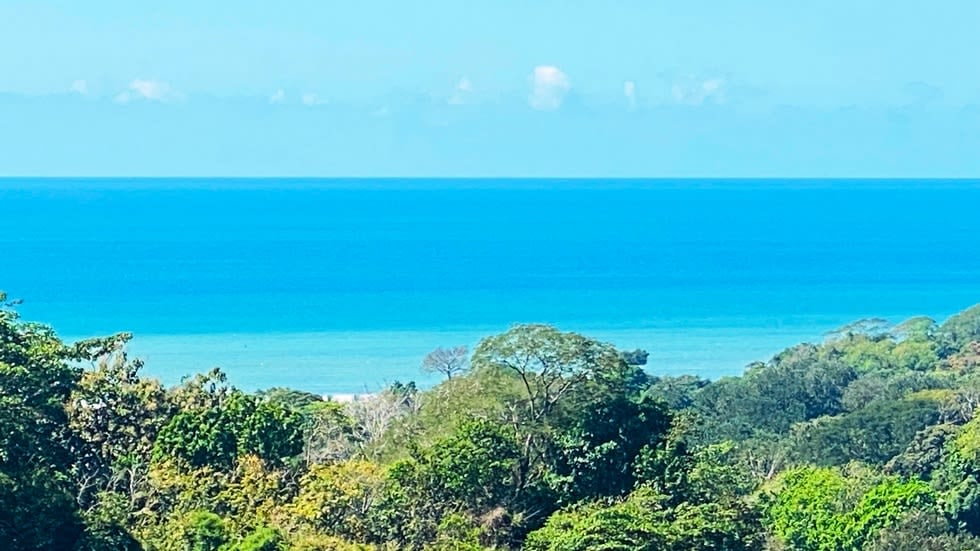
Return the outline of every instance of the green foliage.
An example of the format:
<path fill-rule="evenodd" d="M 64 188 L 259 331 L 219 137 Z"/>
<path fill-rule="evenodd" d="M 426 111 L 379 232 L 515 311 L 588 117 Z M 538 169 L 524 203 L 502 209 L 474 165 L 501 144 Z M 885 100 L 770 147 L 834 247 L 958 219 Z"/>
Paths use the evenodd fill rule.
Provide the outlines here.
<path fill-rule="evenodd" d="M 377 547 L 369 545 L 349 542 L 339 538 L 315 532 L 299 532 L 288 537 L 288 547 L 289 551 L 376 551 Z"/>
<path fill-rule="evenodd" d="M 935 320 L 926 316 L 918 316 L 906 320 L 897 325 L 891 332 L 892 336 L 900 341 L 904 341 L 935 342 L 937 332 L 939 327 Z"/>
<path fill-rule="evenodd" d="M 498 370 L 511 373 L 519 378 L 525 391 L 523 406 L 526 418 L 524 423 L 532 423 L 546 420 L 563 397 L 585 382 L 597 378 L 604 371 L 617 370 L 625 364 L 615 348 L 575 333 L 565 333 L 547 325 L 519 325 L 500 335 L 486 338 L 480 343 L 473 354 L 472 363 L 475 369 Z"/>
<path fill-rule="evenodd" d="M 980 341 L 973 341 L 964 347 L 958 352 L 949 356 L 946 360 L 945 364 L 953 373 L 971 375 L 975 377 L 980 370 Z"/>
<path fill-rule="evenodd" d="M 205 511 L 196 511 L 187 515 L 183 521 L 179 535 L 175 542 L 183 551 L 217 551 L 230 540 L 222 518 L 213 513 Z"/>
<path fill-rule="evenodd" d="M 54 551 L 71 548 L 82 534 L 84 527 L 79 516 L 76 504 L 68 492 L 69 487 L 59 473 L 39 468 L 34 471 L 14 477 L 0 471 L 0 541 L 9 551 L 48 550 Z"/>
<path fill-rule="evenodd" d="M 669 527 L 659 513 L 662 508 L 655 498 L 644 496 L 606 507 L 597 504 L 560 511 L 551 516 L 542 528 L 529 534 L 524 548 L 529 551 L 589 551 L 593 550 L 614 551 L 659 551 L 667 548 L 667 531 Z"/>
<path fill-rule="evenodd" d="M 635 349 L 630 351 L 624 351 L 620 352 L 620 356 L 627 365 L 636 366 L 643 366 L 647 364 L 649 353 L 645 350 L 639 349 Z"/>
<path fill-rule="evenodd" d="M 440 501 L 455 503 L 470 511 L 482 512 L 508 500 L 515 492 L 515 476 L 520 458 L 520 452 L 512 434 L 508 434 L 504 427 L 481 421 L 475 421 L 461 426 L 453 437 L 436 443 L 426 453 L 420 454 L 417 460 L 422 468 L 420 473 L 425 484 L 434 491 L 432 497 L 439 497 Z"/>
<path fill-rule="evenodd" d="M 939 339 L 942 357 L 947 357 L 966 348 L 971 342 L 980 341 L 980 303 L 959 313 L 949 319 L 939 327 Z"/>
<path fill-rule="evenodd" d="M 685 502 L 704 503 L 719 500 L 739 498 L 753 489 L 755 485 L 745 470 L 734 459 L 736 448 L 730 441 L 701 447 L 694 441 L 697 437 L 693 418 L 688 416 L 678 418 L 663 441 L 655 446 L 647 446 L 636 461 L 636 484 L 655 489 L 672 506 Z"/>
<path fill-rule="evenodd" d="M 397 525 L 399 529 L 389 536 L 402 543 L 418 546 L 434 540 L 439 525 L 447 515 L 456 512 L 464 512 L 473 518 L 501 515 L 495 509 L 500 508 L 506 517 L 510 511 L 521 510 L 526 497 L 521 491 L 519 473 L 521 453 L 512 435 L 502 427 L 483 421 L 473 421 L 461 425 L 454 435 L 439 441 L 427 449 L 417 450 L 411 459 L 395 463 L 389 470 L 383 514 L 389 526 Z M 507 538 L 506 534 L 491 533 L 486 536 L 491 539 Z M 508 529 L 506 524 L 499 529 Z"/>
<path fill-rule="evenodd" d="M 883 318 L 874 317 L 870 318 L 860 319 L 828 332 L 827 335 L 832 342 L 857 339 L 880 340 L 888 336 L 891 331 L 889 321 Z"/>
<path fill-rule="evenodd" d="M 135 531 L 143 541 L 152 542 L 155 549 L 164 549 L 185 515 L 201 510 L 207 510 L 223 517 L 229 536 L 242 537 L 257 526 L 273 525 L 282 520 L 285 507 L 295 492 L 295 481 L 289 480 L 293 473 L 275 468 L 255 456 L 250 455 L 239 458 L 233 468 L 225 470 L 210 466 L 194 469 L 165 462 L 152 464 L 149 475 L 149 484 L 152 490 L 144 507 L 133 512 Z"/>
<path fill-rule="evenodd" d="M 843 397 L 843 404 L 847 411 L 856 411 L 878 401 L 893 401 L 898 400 L 912 393 L 927 390 L 948 388 L 952 382 L 949 378 L 934 372 L 927 373 L 905 370 L 881 371 L 869 373 L 854 381 L 846 387 Z"/>
<path fill-rule="evenodd" d="M 914 480 L 905 480 L 889 477 L 880 482 L 863 495 L 851 513 L 846 530 L 848 537 L 847 548 L 854 548 L 865 541 L 883 527 L 895 525 L 911 511 L 934 511 L 936 506 L 936 497 L 931 487 L 922 481 Z"/>
<path fill-rule="evenodd" d="M 280 387 L 275 387 L 269 389 L 256 392 L 256 396 L 259 400 L 271 403 L 275 405 L 299 411 L 307 409 L 324 401 L 322 397 L 316 394 L 299 390 Z"/>
<path fill-rule="evenodd" d="M 980 379 L 979 306 L 937 325 L 930 319 L 912 319 L 891 330 L 882 320 L 867 320 L 844 328 L 823 345 L 798 345 L 747 369 L 744 375 L 711 382 L 694 377 L 650 377 L 640 369 L 645 352 L 623 353 L 605 343 L 543 325 L 520 325 L 480 343 L 469 371 L 452 369 L 452 377 L 428 391 L 400 383 L 355 403 L 330 402 L 308 392 L 279 388 L 252 394 L 233 388 L 219 369 L 189 379 L 170 391 L 140 374 L 142 362 L 126 357 L 127 333 L 64 345 L 49 327 L 22 321 L 0 295 L 0 541 L 5 549 L 280 551 L 482 550 L 725 550 L 876 551 L 977 549 L 980 529 Z"/>
<path fill-rule="evenodd" d="M 866 551 L 975 551 L 980 548 L 980 539 L 961 532 L 957 532 L 943 516 L 933 512 L 913 511 L 906 515 L 898 522 L 881 530 L 876 538 L 865 545 Z"/>
<path fill-rule="evenodd" d="M 875 482 L 850 478 L 830 468 L 802 467 L 785 473 L 777 480 L 777 489 L 770 497 L 766 508 L 767 522 L 775 535 L 791 548 L 809 551 L 847 551 L 861 548 L 866 542 L 874 539 L 882 529 L 896 525 L 911 511 L 936 511 L 936 495 L 925 482 L 887 477 Z"/>
<path fill-rule="evenodd" d="M 552 469 L 551 484 L 561 498 L 558 503 L 568 503 L 605 496 L 623 496 L 636 486 L 637 459 L 645 448 L 658 445 L 666 436 L 673 418 L 665 404 L 647 396 L 632 398 L 625 392 L 600 387 L 587 389 L 579 393 L 571 408 L 572 414 L 566 416 L 562 427 L 556 430 L 554 449 L 556 456 Z"/>
<path fill-rule="evenodd" d="M 703 415 L 714 433 L 711 437 L 716 440 L 739 440 L 751 437 L 753 432 L 760 431 L 779 434 L 787 432 L 793 424 L 827 415 L 835 415 L 843 411 L 843 394 L 845 389 L 858 375 L 854 369 L 820 348 L 812 345 L 800 345 L 780 353 L 769 363 L 750 366 L 743 377 L 722 379 L 703 388 L 695 394 L 694 409 Z"/>
<path fill-rule="evenodd" d="M 895 368 L 902 370 L 925 371 L 935 368 L 939 363 L 939 347 L 935 342 L 924 340 L 914 340 L 910 339 L 899 343 L 891 350 L 892 362 Z"/>
<path fill-rule="evenodd" d="M 907 399 L 889 402 L 879 401 L 857 411 L 833 417 L 826 417 L 798 426 L 794 436 L 794 451 L 796 458 L 820 465 L 841 465 L 854 460 L 880 465 L 885 463 L 908 446 L 917 432 L 936 422 L 939 416 L 938 405 L 933 401 L 921 399 Z"/>
<path fill-rule="evenodd" d="M 891 459 L 885 467 L 885 471 L 907 477 L 914 477 L 926 480 L 932 478 L 933 472 L 939 468 L 944 455 L 944 448 L 958 430 L 957 426 L 946 423 L 930 426 L 917 432 L 905 450 Z"/>
<path fill-rule="evenodd" d="M 75 460 L 72 473 L 81 488 L 77 500 L 84 506 L 91 506 L 93 496 L 99 492 L 126 492 L 132 505 L 146 496 L 145 480 L 148 468 L 148 459 L 160 429 L 173 414 L 173 409 L 161 384 L 155 380 L 140 379 L 139 372 L 143 364 L 140 360 L 130 361 L 121 349 L 107 351 L 95 368 L 85 372 L 67 403 L 68 425 L 72 432 L 75 449 Z"/>
<path fill-rule="evenodd" d="M 15 311 L 6 306 L 6 296 L 0 292 L 0 540 L 6 548 L 16 551 L 32 549 L 51 550 L 72 548 L 84 529 L 73 495 L 75 490 L 68 477 L 72 460 L 65 404 L 80 375 L 80 369 L 69 364 L 74 352 L 58 339 L 50 328 L 37 324 L 22 322 Z"/>
<path fill-rule="evenodd" d="M 346 459 L 353 455 L 359 443 L 356 432 L 355 421 L 342 404 L 335 402 L 319 401 L 310 403 L 301 409 L 303 440 L 303 456 L 306 464 L 310 465 Z"/>
<path fill-rule="evenodd" d="M 610 505 L 596 503 L 560 511 L 552 516 L 543 527 L 528 536 L 525 548 L 530 551 L 589 551 L 593 550 L 614 551 L 678 551 L 691 549 L 729 551 L 757 549 L 760 543 L 760 532 L 753 516 L 742 509 L 723 506 L 717 503 L 695 504 L 684 503 L 674 508 L 667 507 L 668 498 L 646 490 L 640 490 L 622 502 Z"/>
<path fill-rule="evenodd" d="M 892 526 L 907 515 L 909 511 L 933 511 L 936 505 L 936 497 L 929 485 L 919 480 L 906 480 L 890 477 L 882 480 L 861 497 L 851 514 L 848 530 L 852 542 L 865 541 L 869 534 L 875 533 L 884 526 Z"/>
<path fill-rule="evenodd" d="M 298 455 L 302 450 L 302 421 L 300 415 L 293 411 L 273 403 L 258 403 L 244 398 L 239 402 L 231 402 L 239 407 L 233 416 L 242 422 L 236 430 L 239 454 L 252 454 L 272 463 L 278 463 Z"/>
<path fill-rule="evenodd" d="M 105 492 L 98 495 L 95 506 L 84 513 L 85 531 L 76 546 L 74 551 L 104 551 L 108 550 L 131 551 L 141 551 L 143 547 L 130 531 L 128 527 L 129 522 L 129 497 L 121 493 Z"/>
<path fill-rule="evenodd" d="M 976 417 L 960 429 L 955 436 L 947 443 L 943 462 L 937 474 L 937 483 L 944 492 L 944 499 L 947 512 L 967 529 L 972 535 L 980 536 L 980 417 Z"/>
<path fill-rule="evenodd" d="M 444 517 L 437 528 L 435 541 L 424 546 L 424 551 L 482 551 L 486 548 L 480 543 L 481 529 L 463 514 L 451 514 Z"/>
<path fill-rule="evenodd" d="M 861 373 L 865 373 L 882 370 L 887 370 L 894 367 L 893 351 L 895 347 L 895 342 L 883 336 L 870 336 L 862 334 L 848 336 L 840 341 L 836 341 L 831 344 L 831 349 L 838 353 L 841 362 Z"/>
<path fill-rule="evenodd" d="M 221 551 L 284 551 L 287 549 L 285 540 L 280 532 L 274 528 L 265 526 L 258 528 L 247 536 L 240 542 L 227 546 Z"/>
<path fill-rule="evenodd" d="M 155 445 L 154 459 L 158 461 L 173 459 L 184 462 L 193 467 L 212 465 L 218 467 L 230 467 L 238 454 L 238 440 L 233 422 L 237 421 L 219 409 L 203 409 L 191 411 L 183 411 L 175 416 L 162 430 Z"/>
<path fill-rule="evenodd" d="M 81 370 L 69 364 L 72 352 L 55 335 L 51 328 L 38 324 L 22 322 L 15 311 L 0 307 L 0 469 L 9 473 L 24 473 L 39 465 L 62 469 L 72 461 L 66 446 L 67 435 L 64 405 L 81 374 Z M 0 292 L 0 306 L 6 301 L 5 295 Z"/>
<path fill-rule="evenodd" d="M 785 472 L 776 480 L 779 485 L 766 509 L 768 525 L 775 535 L 792 549 L 820 551 L 837 551 L 847 538 L 845 533 L 846 527 L 842 522 L 843 516 L 850 506 L 853 499 L 848 481 L 838 472 L 828 468 L 803 467 Z"/>
<path fill-rule="evenodd" d="M 279 462 L 299 454 L 303 448 L 302 429 L 302 419 L 298 413 L 271 402 L 260 402 L 252 396 L 234 390 L 215 406 L 185 410 L 175 415 L 159 433 L 154 450 L 154 459 L 159 460 L 175 459 L 195 468 L 208 465 L 227 468 L 233 465 L 238 457 L 248 454 L 254 454 L 266 461 Z"/>
<path fill-rule="evenodd" d="M 521 421 L 517 415 L 522 413 L 514 407 L 524 399 L 524 388 L 516 374 L 493 369 L 477 369 L 444 382 L 419 396 L 419 408 L 416 414 L 399 419 L 382 439 L 386 454 L 398 458 L 407 458 L 411 447 L 430 445 L 439 439 L 452 435 L 458 426 L 473 419 L 484 419 L 496 421 L 502 424 L 513 424 Z"/>
<path fill-rule="evenodd" d="M 950 444 L 950 451 L 954 459 L 962 465 L 971 468 L 980 467 L 980 416 L 978 416 L 962 427 L 962 428 Z"/>
<path fill-rule="evenodd" d="M 662 400 L 673 410 L 687 409 L 694 405 L 696 392 L 711 383 L 707 380 L 693 375 L 684 375 L 675 377 L 656 377 L 652 378 L 648 387 L 645 392 L 655 398 Z"/>
<path fill-rule="evenodd" d="M 300 481 L 300 491 L 292 505 L 292 514 L 315 530 L 355 541 L 366 541 L 377 539 L 375 535 L 376 528 L 371 525 L 372 506 L 380 499 L 385 482 L 384 474 L 380 466 L 366 461 L 352 460 L 333 464 L 314 465 Z"/>

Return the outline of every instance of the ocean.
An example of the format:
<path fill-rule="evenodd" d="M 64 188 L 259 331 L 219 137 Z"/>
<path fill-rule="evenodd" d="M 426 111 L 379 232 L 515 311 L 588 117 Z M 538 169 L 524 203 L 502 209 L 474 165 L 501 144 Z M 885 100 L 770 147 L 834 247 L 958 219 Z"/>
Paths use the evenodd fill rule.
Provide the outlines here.
<path fill-rule="evenodd" d="M 470 345 L 515 323 L 539 322 L 581 332 L 623 347 L 649 350 L 651 374 L 689 373 L 711 378 L 740 373 L 744 367 L 799 341 L 822 341 L 826 332 L 856 319 L 880 316 L 895 322 L 917 314 L 943 319 L 980 301 L 980 180 L 441 180 L 0 179 L 0 289 L 25 302 L 18 307 L 24 318 L 47 322 L 68 339 L 127 331 L 135 333 L 129 352 L 146 360 L 145 372 L 174 385 L 182 376 L 220 366 L 233 384 L 249 390 L 282 385 L 327 394 L 370 392 L 394 381 L 436 382 L 418 370 L 423 355 L 437 346 Z"/>

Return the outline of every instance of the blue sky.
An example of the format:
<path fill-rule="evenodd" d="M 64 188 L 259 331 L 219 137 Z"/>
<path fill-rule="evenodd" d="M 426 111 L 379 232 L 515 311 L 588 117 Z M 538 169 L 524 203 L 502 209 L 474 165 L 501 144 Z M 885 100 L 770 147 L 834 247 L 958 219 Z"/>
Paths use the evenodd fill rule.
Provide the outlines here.
<path fill-rule="evenodd" d="M 769 0 L 449 1 L 195 1 L 141 2 L 109 0 L 1 2 L 0 9 L 0 145 L 0 173 L 10 175 L 451 176 L 980 176 L 980 34 L 980 3 L 972 0 L 787 2 Z"/>

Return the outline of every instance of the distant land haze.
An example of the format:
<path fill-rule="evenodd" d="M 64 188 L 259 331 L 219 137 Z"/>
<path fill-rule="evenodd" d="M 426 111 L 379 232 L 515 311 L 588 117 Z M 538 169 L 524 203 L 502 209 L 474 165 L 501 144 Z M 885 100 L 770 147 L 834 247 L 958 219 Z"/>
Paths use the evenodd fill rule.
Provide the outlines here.
<path fill-rule="evenodd" d="M 146 372 L 173 384 L 183 375 L 220 365 L 244 389 L 291 386 L 322 393 L 364 392 L 396 380 L 434 381 L 418 371 L 423 355 L 436 346 L 470 345 L 517 322 L 541 322 L 590 334 L 624 348 L 645 348 L 651 352 L 649 370 L 654 373 L 694 372 L 709 377 L 738 373 L 749 361 L 764 360 L 783 347 L 805 340 L 821 340 L 826 331 L 862 317 L 883 316 L 894 322 L 919 313 L 941 319 L 980 299 L 979 181 L 742 180 L 738 181 L 586 180 L 48 180 L 0 179 L 0 252 L 0 288 L 25 301 L 20 310 L 26 318 L 48 321 L 63 335 L 74 337 L 134 331 L 133 353 L 147 358 Z"/>

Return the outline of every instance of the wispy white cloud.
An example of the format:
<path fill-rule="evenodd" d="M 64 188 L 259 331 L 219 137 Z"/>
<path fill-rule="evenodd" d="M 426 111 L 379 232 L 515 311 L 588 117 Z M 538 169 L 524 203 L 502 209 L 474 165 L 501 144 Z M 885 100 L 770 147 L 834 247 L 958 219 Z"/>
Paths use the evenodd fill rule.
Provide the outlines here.
<path fill-rule="evenodd" d="M 270 104 L 280 104 L 284 102 L 286 97 L 285 93 L 283 89 L 279 89 L 270 95 L 268 100 Z"/>
<path fill-rule="evenodd" d="M 705 103 L 724 103 L 726 94 L 726 81 L 722 78 L 714 77 L 716 78 L 701 79 L 691 78 L 680 81 L 674 82 L 671 87 L 671 95 L 676 103 L 691 105 L 701 105 Z"/>
<path fill-rule="evenodd" d="M 540 110 L 556 110 L 560 107 L 565 96 L 571 87 L 570 79 L 562 70 L 555 66 L 542 65 L 534 68 L 533 72 L 530 76 L 531 92 L 528 99 L 528 103 L 532 108 Z"/>
<path fill-rule="evenodd" d="M 301 101 L 304 105 L 309 106 L 321 105 L 328 103 L 328 100 L 324 98 L 320 98 L 317 94 L 313 93 L 304 93 L 301 97 Z"/>
<path fill-rule="evenodd" d="M 705 94 L 709 96 L 715 95 L 721 91 L 725 83 L 724 79 L 718 78 L 715 78 L 706 80 L 702 83 L 701 87 Z"/>
<path fill-rule="evenodd" d="M 686 87 L 678 83 L 674 83 L 671 87 L 671 94 L 675 102 L 680 103 L 684 103 L 687 95 L 687 91 Z"/>
<path fill-rule="evenodd" d="M 178 93 L 167 83 L 159 80 L 135 79 L 129 85 L 127 89 L 116 96 L 115 101 L 119 103 L 128 103 L 135 100 L 142 100 L 164 102 L 179 100 L 182 96 Z"/>
<path fill-rule="evenodd" d="M 82 95 L 87 95 L 89 92 L 88 86 L 86 80 L 79 79 L 72 82 L 70 86 L 71 92 Z"/>
<path fill-rule="evenodd" d="M 623 93 L 631 109 L 636 107 L 636 86 L 635 82 L 631 80 L 628 80 L 623 83 Z"/>
<path fill-rule="evenodd" d="M 469 78 L 465 76 L 463 76 L 456 85 L 448 101 L 451 105 L 461 105 L 467 103 L 467 102 L 473 91 L 473 85 Z"/>
<path fill-rule="evenodd" d="M 170 92 L 170 86 L 166 83 L 158 81 L 146 80 L 134 80 L 131 84 L 130 88 L 135 91 L 143 97 L 147 99 L 160 100 L 167 96 Z"/>

